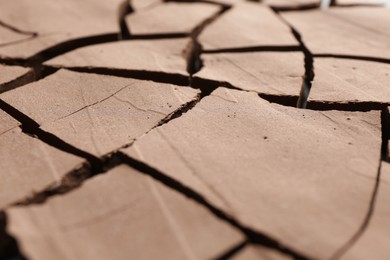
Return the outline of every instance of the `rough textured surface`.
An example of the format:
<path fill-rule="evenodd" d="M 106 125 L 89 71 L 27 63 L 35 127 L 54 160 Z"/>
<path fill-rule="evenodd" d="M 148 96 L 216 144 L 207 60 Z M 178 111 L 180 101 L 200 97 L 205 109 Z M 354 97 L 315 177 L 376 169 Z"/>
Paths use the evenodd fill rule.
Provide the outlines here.
<path fill-rule="evenodd" d="M 377 102 L 386 103 L 390 102 L 390 90 L 388 87 L 390 84 L 390 65 L 373 62 L 344 59 L 322 58 L 317 58 L 314 63 L 315 69 L 315 76 L 309 98 L 309 100 L 318 101 L 341 102 Z"/>
<path fill-rule="evenodd" d="M 153 40 L 145 41 L 141 40 L 110 43 L 81 48 L 67 54 L 58 57 L 51 60 L 46 63 L 48 65 L 70 67 L 103 67 L 113 69 L 120 69 L 144 71 L 153 71 L 186 75 L 186 60 L 184 55 L 184 51 L 189 43 L 189 39 L 175 39 L 173 40 Z"/>
<path fill-rule="evenodd" d="M 83 163 L 82 159 L 60 151 L 34 138 L 22 133 L 18 123 L 9 116 L 0 110 L 0 177 L 2 181 L 0 183 L 0 210 L 12 203 L 30 196 L 35 192 L 39 191 L 51 185 L 58 184 L 63 176 Z"/>
<path fill-rule="evenodd" d="M 344 55 L 363 56 L 367 56 L 377 58 L 390 58 L 390 48 L 388 44 L 390 37 L 390 9 L 378 7 L 356 7 L 352 8 L 337 8 L 324 11 L 315 10 L 302 12 L 289 12 L 281 14 L 301 35 L 303 40 L 312 53 L 316 54 L 320 53 Z"/>
<path fill-rule="evenodd" d="M 377 0 L 339 0 L 327 10 L 320 10 L 320 0 L 173 0 L 57 0 L 0 0 L 0 259 L 97 259 L 352 259 L 387 259 L 390 253 L 388 184 L 390 131 L 389 56 L 390 9 L 371 5 Z"/>
<path fill-rule="evenodd" d="M 199 40 L 205 50 L 229 48 L 238 48 L 269 45 L 274 45 L 278 46 L 283 45 L 296 45 L 297 42 L 292 35 L 288 26 L 283 23 L 270 9 L 265 6 L 249 2 L 244 2 L 236 5 L 233 9 L 229 10 L 213 23 L 208 26 L 199 36 Z"/>
<path fill-rule="evenodd" d="M 203 64 L 204 66 L 200 72 L 194 75 L 198 77 L 223 82 L 227 82 L 236 87 L 246 90 L 257 91 L 255 92 L 279 95 L 281 94 L 285 95 L 298 96 L 301 88 L 304 74 L 304 56 L 300 53 L 257 52 L 250 52 L 248 53 L 231 53 L 202 55 Z"/>
<path fill-rule="evenodd" d="M 102 34 L 113 33 L 119 32 L 119 27 L 117 23 L 118 7 L 123 0 L 105 1 L 107 0 L 86 0 L 81 3 L 77 0 L 62 0 L 58 1 L 42 0 L 34 0 L 36 1 L 24 0 L 6 1 L 2 0 L 1 5 L 0 14 L 1 20 L 23 31 L 36 32 L 39 36 L 29 41 L 25 41 L 10 45 L 4 46 L 0 46 L 0 56 L 19 58 L 25 58 L 33 55 L 47 48 L 65 41 L 74 39 Z"/>
<path fill-rule="evenodd" d="M 203 3 L 168 3 L 159 5 L 127 16 L 126 19 L 127 24 L 133 34 L 151 34 L 184 33 L 189 33 L 197 26 L 208 18 L 212 17 L 214 15 L 219 11 L 219 7 L 215 5 Z"/>
<path fill-rule="evenodd" d="M 92 74 L 86 74 L 62 70 L 57 73 L 35 83 L 2 95 L 0 97 L 7 101 L 39 123 L 43 129 L 60 137 L 64 140 L 86 151 L 100 156 L 119 148 L 130 143 L 136 138 L 155 126 L 161 121 L 183 105 L 196 99 L 199 92 L 193 89 L 180 87 L 174 85 Z"/>
<path fill-rule="evenodd" d="M 126 166 L 119 166 L 106 174 L 95 178 L 85 183 L 82 189 L 77 190 L 62 197 L 51 200 L 44 205 L 32 206 L 24 208 L 13 208 L 8 211 L 11 221 L 9 229 L 19 240 L 26 255 L 34 259 L 135 259 L 211 259 L 242 239 L 241 235 L 225 223 L 221 222 L 209 212 L 184 196 L 179 194 L 147 176 Z M 88 247 L 95 250 L 86 250 L 85 241 L 88 241 Z M 121 232 L 121 237 L 117 236 L 117 232 Z"/>
<path fill-rule="evenodd" d="M 352 234 L 360 223 L 366 212 L 374 184 L 380 156 L 380 115 L 377 111 L 368 113 L 331 111 L 327 112 L 306 111 L 269 104 L 253 93 L 246 93 L 220 88 L 204 99 L 193 109 L 182 117 L 154 130 L 136 142 L 127 152 L 160 169 L 181 182 L 197 190 L 212 201 L 234 215 L 247 225 L 273 235 L 283 242 L 313 257 L 324 259 L 331 256 L 332 252 Z"/>

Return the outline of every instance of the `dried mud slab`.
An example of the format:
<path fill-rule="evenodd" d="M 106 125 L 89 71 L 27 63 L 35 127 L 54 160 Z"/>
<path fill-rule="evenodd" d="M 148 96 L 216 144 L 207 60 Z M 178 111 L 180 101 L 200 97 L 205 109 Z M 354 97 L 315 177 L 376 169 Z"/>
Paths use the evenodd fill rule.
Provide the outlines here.
<path fill-rule="evenodd" d="M 239 48 L 269 45 L 275 46 L 288 45 L 296 45 L 298 44 L 287 25 L 283 23 L 271 9 L 266 6 L 256 3 L 244 2 L 236 5 L 225 13 L 219 18 L 205 28 L 199 37 L 199 41 L 204 50 L 231 48 Z"/>
<path fill-rule="evenodd" d="M 390 64 L 385 64 L 373 62 L 345 59 L 323 58 L 316 58 L 314 62 L 315 72 L 315 76 L 309 97 L 309 101 L 344 102 L 371 102 L 390 103 L 390 90 L 388 87 L 390 84 Z"/>
<path fill-rule="evenodd" d="M 2 1 L 1 5 L 0 14 L 1 20 L 21 30 L 26 31 L 36 32 L 39 36 L 28 41 L 5 46 L 0 46 L 0 56 L 16 58 L 26 58 L 54 45 L 70 40 L 85 37 L 105 34 L 119 32 L 118 17 L 118 8 L 124 0 L 115 0 L 111 1 L 101 0 L 86 0 L 81 3 L 77 0 L 61 0 L 57 1 L 43 0 L 37 0 L 33 1 L 27 0 L 15 0 L 13 1 Z"/>
<path fill-rule="evenodd" d="M 0 64 L 0 93 L 7 91 L 18 85 L 26 83 L 30 81 L 34 78 L 34 74 L 32 70 L 33 69 L 16 66 L 12 66 L 4 65 Z"/>
<path fill-rule="evenodd" d="M 204 3 L 183 3 L 170 2 L 158 5 L 140 12 L 136 12 L 126 17 L 126 23 L 132 34 L 161 34 L 178 33 L 189 34 L 191 31 L 205 20 L 218 13 L 221 8 L 215 5 Z"/>
<path fill-rule="evenodd" d="M 44 204 L 11 209 L 7 210 L 9 221 L 8 231 L 17 238 L 24 255 L 31 259 L 185 259 L 211 259 L 228 249 L 243 239 L 242 235 L 227 224 L 222 222 L 200 205 L 142 173 L 126 166 L 119 166 L 105 174 L 86 181 L 81 188 L 65 195 L 51 199 Z"/>
<path fill-rule="evenodd" d="M 314 10 L 302 12 L 289 12 L 280 14 L 301 34 L 304 43 L 312 53 L 316 54 L 323 53 L 337 55 L 367 56 L 374 58 L 390 58 L 390 47 L 388 43 L 390 40 L 390 9 L 378 7 L 355 7 L 353 8 L 332 8 L 326 11 Z"/>
<path fill-rule="evenodd" d="M 42 129 L 54 134 L 63 140 L 85 151 L 101 156 L 131 142 L 136 138 L 152 128 L 165 118 L 188 102 L 195 101 L 198 97 L 200 91 L 187 87 L 179 87 L 174 85 L 94 74 L 86 74 L 64 70 L 60 71 L 42 80 L 3 94 L 0 97 L 39 123 Z"/>
<path fill-rule="evenodd" d="M 200 103 L 181 117 L 153 130 L 138 140 L 124 151 L 131 156 L 138 158 L 205 196 L 214 205 L 231 214 L 242 223 L 273 237 L 283 244 L 316 259 L 326 259 L 356 231 L 365 215 L 370 201 L 380 158 L 381 143 L 380 122 L 380 111 L 362 112 L 329 111 L 323 112 L 298 109 L 271 104 L 261 99 L 254 93 L 219 88 L 209 96 L 202 99 Z"/>
<path fill-rule="evenodd" d="M 189 43 L 189 39 L 176 39 L 172 40 L 139 40 L 123 41 L 119 42 L 102 44 L 81 48 L 63 55 L 57 57 L 45 63 L 46 65 L 50 65 L 58 67 L 97 67 L 101 68 L 145 71 L 150 71 L 188 75 L 186 68 L 187 66 L 184 51 Z"/>
<path fill-rule="evenodd" d="M 235 53 L 213 54 L 206 54 L 201 56 L 204 67 L 195 76 L 201 78 L 209 79 L 221 82 L 227 82 L 234 86 L 244 90 L 257 91 L 255 92 L 277 95 L 285 95 L 298 96 L 302 85 L 303 77 L 305 73 L 304 68 L 304 57 L 302 53 L 265 52 L 249 52 L 247 53 Z"/>
<path fill-rule="evenodd" d="M 8 205 L 31 195 L 35 192 L 60 182 L 61 178 L 73 169 L 81 165 L 84 161 L 80 158 L 74 156 L 58 150 L 44 143 L 39 140 L 22 133 L 18 123 L 4 112 L 0 110 L 0 177 L 2 181 L 0 183 L 0 210 Z"/>
<path fill-rule="evenodd" d="M 390 221 L 389 217 L 390 211 L 390 164 L 386 162 L 382 162 L 381 177 L 378 192 L 376 199 L 375 206 L 369 225 L 355 245 L 351 247 L 349 251 L 343 256 L 343 259 L 370 259 L 387 260 L 390 254 L 389 244 L 390 230 Z"/>

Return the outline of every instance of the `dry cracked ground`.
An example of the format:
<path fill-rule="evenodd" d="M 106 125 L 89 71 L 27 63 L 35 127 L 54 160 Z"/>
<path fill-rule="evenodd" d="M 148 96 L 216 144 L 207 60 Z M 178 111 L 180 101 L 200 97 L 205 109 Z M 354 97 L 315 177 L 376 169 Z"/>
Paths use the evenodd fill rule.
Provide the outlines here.
<path fill-rule="evenodd" d="M 390 259 L 390 161 L 388 156 L 390 89 L 390 10 L 377 2 L 337 0 L 328 10 L 321 10 L 317 0 L 269 0 L 265 1 L 223 0 L 180 1 L 142 0 L 56 0 L 0 0 L 0 259 L 48 259 L 295 259 Z"/>

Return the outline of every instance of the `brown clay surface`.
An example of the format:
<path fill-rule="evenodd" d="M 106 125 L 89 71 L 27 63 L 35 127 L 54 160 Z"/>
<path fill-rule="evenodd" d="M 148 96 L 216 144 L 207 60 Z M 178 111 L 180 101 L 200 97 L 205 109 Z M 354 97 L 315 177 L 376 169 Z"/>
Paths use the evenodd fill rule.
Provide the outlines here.
<path fill-rule="evenodd" d="M 390 58 L 390 48 L 388 43 L 390 39 L 390 9 L 381 7 L 352 7 L 350 8 L 337 8 L 324 11 L 314 10 L 302 12 L 288 12 L 282 15 L 301 35 L 303 40 L 310 51 L 314 54 L 324 54 L 341 55 L 362 56 L 376 58 Z"/>
<path fill-rule="evenodd" d="M 144 40 L 125 41 L 94 45 L 78 49 L 50 60 L 44 64 L 60 67 L 88 67 L 129 70 L 148 71 L 179 74 L 183 75 L 187 75 L 186 66 L 186 60 L 184 52 L 190 42 L 187 37 L 182 39 Z"/>
<path fill-rule="evenodd" d="M 251 227 L 272 234 L 285 244 L 295 248 L 313 257 L 330 258 L 329 252 L 335 251 L 340 244 L 350 236 L 363 217 L 375 180 L 381 143 L 380 134 L 380 115 L 377 111 L 368 113 L 331 111 L 322 112 L 302 111 L 271 104 L 258 98 L 256 94 L 220 88 L 204 99 L 194 108 L 179 119 L 153 130 L 126 149 L 126 153 L 143 161 L 198 191 L 215 204 L 234 215 L 242 222 Z M 301 143 L 305 137 L 305 146 Z M 327 229 L 327 236 L 322 232 Z"/>
<path fill-rule="evenodd" d="M 30 196 L 34 193 L 44 189 L 51 185 L 58 185 L 64 175 L 73 169 L 80 167 L 84 160 L 73 155 L 58 150 L 46 144 L 35 138 L 22 133 L 21 129 L 19 128 L 20 124 L 2 111 L 0 111 L 0 169 L 1 167 L 0 176 L 1 179 L 0 186 L 1 191 L 0 196 L 0 208 L 4 209 L 6 206 Z"/>
<path fill-rule="evenodd" d="M 327 58 L 317 58 L 314 63 L 316 75 L 312 85 L 312 89 L 309 100 L 331 102 L 368 102 L 389 103 L 390 99 L 390 88 L 386 87 L 390 85 L 390 64 L 383 64 L 370 61 L 364 61 L 343 59 Z"/>
<path fill-rule="evenodd" d="M 126 22 L 132 33 L 139 34 L 154 34 L 185 33 L 189 34 L 195 27 L 208 18 L 216 14 L 219 10 L 218 5 L 212 5 L 204 3 L 181 3 L 169 2 L 165 4 L 160 4 L 142 11 L 134 13 L 134 15 L 130 15 L 126 17 Z M 173 13 L 175 17 L 171 17 Z"/>
<path fill-rule="evenodd" d="M 320 2 L 315 0 L 267 0 L 262 2 L 238 0 L 177 1 L 147 0 L 84 1 L 70 0 L 4 1 L 0 9 L 0 259 L 65 259 L 270 259 L 274 260 L 307 259 L 388 260 L 390 239 L 390 165 L 389 147 L 390 115 L 389 68 L 390 9 L 371 1 L 338 1 L 327 10 L 319 10 Z"/>
<path fill-rule="evenodd" d="M 227 82 L 238 88 L 245 90 L 276 95 L 283 95 L 298 96 L 302 85 L 302 79 L 305 73 L 304 68 L 304 57 L 302 53 L 257 52 L 250 52 L 246 53 L 234 53 L 212 54 L 206 54 L 201 57 L 203 61 L 204 68 L 195 75 L 196 77 L 213 80 L 220 82 Z"/>
<path fill-rule="evenodd" d="M 217 49 L 234 48 L 275 45 L 292 45 L 297 44 L 288 27 L 268 7 L 250 2 L 241 2 L 233 8 L 229 10 L 213 23 L 208 26 L 199 36 L 199 40 L 205 50 Z"/>
<path fill-rule="evenodd" d="M 242 239 L 242 235 L 225 223 L 221 222 L 208 211 L 193 201 L 145 175 L 127 166 L 123 165 L 109 171 L 106 175 L 96 177 L 84 183 L 83 188 L 61 197 L 56 198 L 45 204 L 10 210 L 9 215 L 15 220 L 10 227 L 10 231 L 21 237 L 21 245 L 28 253 L 28 257 L 40 259 L 127 259 L 210 259 L 218 255 L 237 243 Z M 96 250 L 85 250 L 85 241 L 88 241 L 88 247 L 92 247 Z M 27 231 L 31 235 L 27 237 L 24 235 Z M 117 233 L 121 233 L 119 241 Z M 36 221 L 36 215 L 41 217 Z M 149 244 L 159 245 L 154 247 Z"/>

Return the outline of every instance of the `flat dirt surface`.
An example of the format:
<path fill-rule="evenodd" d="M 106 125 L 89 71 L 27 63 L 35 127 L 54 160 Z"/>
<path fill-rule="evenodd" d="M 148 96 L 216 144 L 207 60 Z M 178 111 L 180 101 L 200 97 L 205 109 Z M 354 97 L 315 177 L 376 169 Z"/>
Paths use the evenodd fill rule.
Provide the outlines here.
<path fill-rule="evenodd" d="M 0 259 L 68 260 L 145 259 L 211 259 L 262 260 L 317 259 L 390 260 L 390 158 L 389 154 L 390 120 L 390 9 L 384 6 L 383 1 L 337 0 L 325 11 L 316 0 L 276 0 L 254 1 L 232 0 L 181 1 L 143 0 L 57 0 L 3 0 L 0 12 Z"/>

